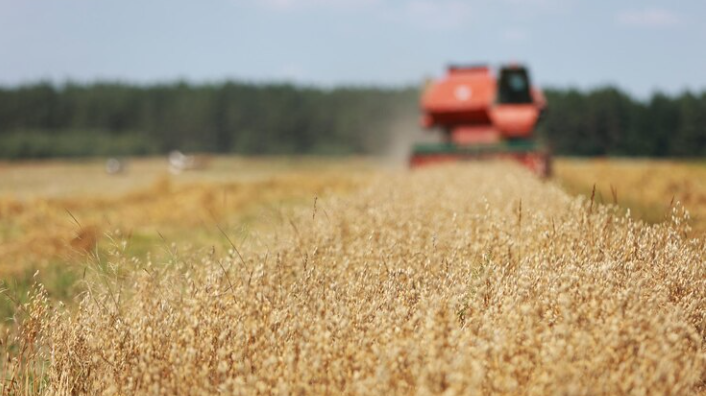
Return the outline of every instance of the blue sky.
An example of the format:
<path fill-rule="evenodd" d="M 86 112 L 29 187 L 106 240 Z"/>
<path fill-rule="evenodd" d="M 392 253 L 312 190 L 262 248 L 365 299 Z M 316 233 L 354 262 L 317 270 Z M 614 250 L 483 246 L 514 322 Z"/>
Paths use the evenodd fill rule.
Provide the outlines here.
<path fill-rule="evenodd" d="M 706 2 L 698 0 L 667 1 L 547 0 L 129 0 L 0 0 L 0 84 L 11 85 L 43 79 L 89 81 L 101 79 L 147 82 L 183 79 L 195 82 L 220 81 L 229 78 L 253 81 L 289 81 L 326 86 L 345 84 L 382 84 L 390 86 L 420 83 L 425 76 L 440 75 L 447 63 L 520 61 L 529 64 L 536 82 L 546 86 L 589 88 L 611 83 L 643 98 L 655 90 L 676 93 L 685 89 L 706 90 Z"/>

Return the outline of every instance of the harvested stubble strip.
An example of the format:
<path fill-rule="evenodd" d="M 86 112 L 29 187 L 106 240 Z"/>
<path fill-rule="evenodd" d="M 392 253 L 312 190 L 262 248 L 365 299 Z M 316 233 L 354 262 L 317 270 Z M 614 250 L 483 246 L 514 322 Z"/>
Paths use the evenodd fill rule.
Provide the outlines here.
<path fill-rule="evenodd" d="M 168 266 L 153 265 L 124 282 L 119 300 L 117 284 L 109 291 L 103 281 L 95 284 L 76 312 L 56 312 L 41 317 L 42 354 L 48 358 L 47 393 L 100 394 L 358 394 L 362 395 L 417 394 L 637 395 L 662 394 L 685 395 L 704 392 L 706 352 L 706 246 L 703 240 L 688 240 L 681 210 L 675 208 L 673 220 L 653 227 L 634 221 L 618 210 L 568 196 L 553 185 L 540 182 L 521 169 L 505 164 L 472 164 L 383 177 L 353 197 L 321 200 L 310 210 L 289 221 L 275 237 L 259 244 L 252 241 L 231 256 L 181 257 Z"/>

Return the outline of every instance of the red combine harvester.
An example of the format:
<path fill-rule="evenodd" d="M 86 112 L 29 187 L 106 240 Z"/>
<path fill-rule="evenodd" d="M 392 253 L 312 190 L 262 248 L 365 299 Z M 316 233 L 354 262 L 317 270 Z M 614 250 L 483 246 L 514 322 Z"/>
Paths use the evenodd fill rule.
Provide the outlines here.
<path fill-rule="evenodd" d="M 439 128 L 443 130 L 445 139 L 444 143 L 415 145 L 410 162 L 412 168 L 435 163 L 482 159 L 514 159 L 544 178 L 551 174 L 551 156 L 532 138 L 535 127 L 546 106 L 546 101 L 540 89 L 532 87 L 527 69 L 516 64 L 500 67 L 496 74 L 488 66 L 451 66 L 444 78 L 430 83 L 425 89 L 421 99 L 422 125 L 426 128 Z"/>

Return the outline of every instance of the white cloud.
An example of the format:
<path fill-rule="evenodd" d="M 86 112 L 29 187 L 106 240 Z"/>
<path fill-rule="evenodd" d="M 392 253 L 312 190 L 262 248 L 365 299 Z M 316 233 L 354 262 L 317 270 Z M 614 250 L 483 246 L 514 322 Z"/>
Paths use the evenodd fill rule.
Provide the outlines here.
<path fill-rule="evenodd" d="M 682 20 L 679 15 L 667 10 L 659 8 L 645 8 L 647 9 L 627 11 L 618 14 L 616 20 L 620 25 L 636 27 L 655 28 L 671 27 L 682 23 Z"/>
<path fill-rule="evenodd" d="M 290 62 L 282 65 L 279 69 L 276 74 L 277 76 L 282 78 L 287 81 L 300 81 L 305 80 L 307 74 L 304 68 L 299 64 Z"/>
<path fill-rule="evenodd" d="M 578 0 L 496 0 L 489 4 L 496 5 L 507 11 L 511 11 L 534 15 L 543 14 L 549 14 L 564 13 L 574 8 L 577 4 Z"/>
<path fill-rule="evenodd" d="M 503 32 L 502 36 L 506 41 L 515 42 L 523 42 L 529 40 L 529 34 L 526 30 L 518 28 L 510 28 Z"/>
<path fill-rule="evenodd" d="M 521 6 L 540 7 L 554 7 L 562 4 L 562 1 L 554 0 L 504 0 L 505 3 Z"/>
<path fill-rule="evenodd" d="M 467 2 L 456 0 L 437 1 L 429 0 L 415 0 L 408 3 L 406 7 L 406 15 L 416 24 L 426 28 L 437 29 L 456 29 L 468 23 L 472 15 L 472 8 Z"/>
<path fill-rule="evenodd" d="M 380 0 L 253 0 L 253 3 L 269 8 L 279 10 L 290 10 L 306 8 L 349 8 L 365 6 L 373 4 L 377 4 Z"/>

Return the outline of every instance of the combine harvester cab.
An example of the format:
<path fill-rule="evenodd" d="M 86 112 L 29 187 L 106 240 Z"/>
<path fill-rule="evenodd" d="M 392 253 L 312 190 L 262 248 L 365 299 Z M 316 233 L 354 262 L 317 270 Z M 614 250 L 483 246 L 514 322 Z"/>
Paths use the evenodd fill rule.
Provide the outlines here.
<path fill-rule="evenodd" d="M 446 76 L 427 85 L 421 98 L 422 126 L 429 129 L 438 128 L 444 130 L 444 143 L 415 145 L 410 161 L 411 168 L 436 163 L 483 159 L 512 159 L 518 161 L 541 177 L 548 177 L 551 172 L 551 158 L 547 151 L 536 142 L 533 136 L 535 128 L 546 106 L 544 95 L 538 88 L 532 87 L 527 69 L 519 65 L 501 66 L 496 75 L 488 66 L 450 66 Z"/>

